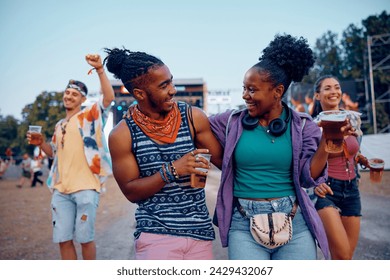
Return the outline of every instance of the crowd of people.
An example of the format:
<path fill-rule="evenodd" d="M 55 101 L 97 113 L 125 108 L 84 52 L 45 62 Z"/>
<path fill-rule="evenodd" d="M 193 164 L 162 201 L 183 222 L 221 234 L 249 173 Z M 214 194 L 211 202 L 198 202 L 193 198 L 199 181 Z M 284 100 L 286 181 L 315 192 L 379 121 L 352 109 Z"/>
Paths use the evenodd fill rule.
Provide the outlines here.
<path fill-rule="evenodd" d="M 134 242 L 136 259 L 213 259 L 212 242 L 215 238 L 213 223 L 218 227 L 222 247 L 228 247 L 229 259 L 237 260 L 250 259 L 317 260 L 317 246 L 325 259 L 352 259 L 359 235 L 361 207 L 355 163 L 367 164 L 366 159 L 359 154 L 360 134 L 355 122 L 347 121 L 340 129 L 344 136 L 345 152 L 331 155 L 326 149 L 328 136 L 312 116 L 319 113 L 314 104 L 319 102 L 321 110 L 341 110 L 340 103 L 344 98 L 338 79 L 330 76 L 321 77 L 315 85 L 314 94 L 309 94 L 296 110 L 289 107 L 283 100 L 292 82 L 300 82 L 314 64 L 314 55 L 306 39 L 285 34 L 276 36 L 262 52 L 257 62 L 244 73 L 242 97 L 247 107 L 240 110 L 231 110 L 208 117 L 202 109 L 174 100 L 176 90 L 169 67 L 158 57 L 142 52 L 119 48 L 105 49 L 107 55 L 104 60 L 97 54 L 88 54 L 85 59 L 99 77 L 102 95 L 99 101 L 86 108 L 80 106 L 86 99 L 88 91 L 84 82 L 69 80 L 63 95 L 66 118 L 58 120 L 51 141 L 46 141 L 41 134 L 37 144 L 53 161 L 47 181 L 52 194 L 53 242 L 58 243 L 62 259 L 77 259 L 74 241 L 81 243 L 83 259 L 96 259 L 95 230 L 96 211 L 103 182 L 112 173 L 125 198 L 136 205 Z M 111 103 L 116 97 L 105 72 L 105 67 L 117 78 L 137 101 L 129 107 L 122 120 L 112 129 L 106 144 L 103 130 Z M 192 186 L 192 176 L 206 177 L 212 164 L 222 171 L 215 212 L 210 214 L 206 205 L 206 189 Z M 20 188 L 28 178 L 33 188 L 37 183 L 42 184 L 39 159 L 32 160 L 26 153 L 22 162 L 23 174 L 18 184 Z M 313 190 L 316 200 L 310 198 L 307 190 Z M 211 154 L 210 164 L 201 154 Z M 350 201 L 339 199 L 346 194 L 351 196 Z M 346 173 L 344 164 L 340 171 L 341 161 L 349 164 Z M 31 141 L 31 135 L 28 131 L 26 140 Z M 280 229 L 272 229 L 281 222 Z M 350 118 L 359 118 L 358 113 Z"/>

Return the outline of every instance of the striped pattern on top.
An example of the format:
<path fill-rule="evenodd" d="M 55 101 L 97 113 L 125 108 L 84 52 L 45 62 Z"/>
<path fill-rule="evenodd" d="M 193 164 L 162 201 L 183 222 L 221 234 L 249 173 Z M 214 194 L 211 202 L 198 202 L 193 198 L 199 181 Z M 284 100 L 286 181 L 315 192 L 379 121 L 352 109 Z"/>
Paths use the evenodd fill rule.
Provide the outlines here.
<path fill-rule="evenodd" d="M 141 232 L 145 232 L 157 234 L 165 234 L 193 238 L 199 240 L 213 240 L 215 235 L 206 205 L 204 189 L 191 188 L 190 183 L 190 176 L 183 176 L 178 180 L 166 185 L 157 193 L 151 197 L 138 203 L 138 207 L 135 213 L 136 225 L 134 236 L 138 238 Z M 131 117 L 126 119 L 127 124 L 130 130 L 133 144 L 132 148 L 137 160 L 141 178 L 150 176 L 159 171 L 163 163 L 178 159 L 195 148 L 187 119 L 187 104 L 182 102 L 178 102 L 178 106 L 182 117 L 182 121 L 175 142 L 171 144 L 158 144 L 144 134 Z"/>

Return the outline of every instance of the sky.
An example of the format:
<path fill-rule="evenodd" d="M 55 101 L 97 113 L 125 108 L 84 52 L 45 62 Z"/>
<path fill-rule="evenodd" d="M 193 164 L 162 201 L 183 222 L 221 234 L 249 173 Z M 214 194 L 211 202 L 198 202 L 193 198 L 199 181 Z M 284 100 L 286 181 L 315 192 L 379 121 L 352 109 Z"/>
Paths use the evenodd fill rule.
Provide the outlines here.
<path fill-rule="evenodd" d="M 361 27 L 362 20 L 372 15 L 378 15 L 385 10 L 390 13 L 390 0 L 328 0 L 324 1 L 302 0 L 249 0 L 229 1 L 196 0 L 191 1 L 179 0 L 137 0 L 92 0 L 0 0 L 0 116 L 12 115 L 21 121 L 21 110 L 28 104 L 33 103 L 38 95 L 45 91 L 63 91 L 70 78 L 85 82 L 90 92 L 99 92 L 99 82 L 96 74 L 86 75 L 90 67 L 86 62 L 84 56 L 89 53 L 98 53 L 104 58 L 106 54 L 104 48 L 125 47 L 132 51 L 143 51 L 158 57 L 167 65 L 175 78 L 202 78 L 206 83 L 209 90 L 228 90 L 232 92 L 232 103 L 237 105 L 242 103 L 241 98 L 242 80 L 245 72 L 256 63 L 261 52 L 276 35 L 286 33 L 307 39 L 310 45 L 314 46 L 316 40 L 329 30 L 340 35 L 351 23 Z M 107 71 L 110 80 L 116 79 Z"/>

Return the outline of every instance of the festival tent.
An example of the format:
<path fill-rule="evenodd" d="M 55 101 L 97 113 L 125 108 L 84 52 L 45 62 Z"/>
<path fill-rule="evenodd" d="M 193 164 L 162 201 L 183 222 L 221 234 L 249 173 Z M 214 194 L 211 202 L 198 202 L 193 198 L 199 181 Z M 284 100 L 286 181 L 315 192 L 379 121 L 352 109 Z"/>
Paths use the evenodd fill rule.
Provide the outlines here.
<path fill-rule="evenodd" d="M 379 134 L 363 135 L 361 146 L 361 153 L 369 159 L 372 158 L 382 158 L 385 162 L 385 170 L 390 170 L 390 133 L 381 133 Z"/>

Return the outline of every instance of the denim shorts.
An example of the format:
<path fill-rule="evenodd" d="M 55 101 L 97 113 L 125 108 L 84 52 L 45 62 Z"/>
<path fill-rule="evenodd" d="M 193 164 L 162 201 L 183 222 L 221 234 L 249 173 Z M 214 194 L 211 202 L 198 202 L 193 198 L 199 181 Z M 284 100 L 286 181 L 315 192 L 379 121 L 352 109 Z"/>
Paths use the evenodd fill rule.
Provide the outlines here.
<path fill-rule="evenodd" d="M 78 243 L 87 243 L 94 240 L 95 230 L 96 212 L 98 207 L 100 196 L 99 198 L 99 193 L 94 190 L 86 190 L 80 191 L 70 194 L 65 194 L 61 193 L 57 190 L 54 190 L 51 203 L 52 213 L 53 239 L 54 244 L 75 239 Z"/>
<path fill-rule="evenodd" d="M 325 198 L 318 197 L 317 201 L 315 205 L 316 209 L 320 210 L 326 207 L 333 207 L 339 210 L 341 216 L 362 216 L 361 211 L 361 204 L 360 193 L 358 188 L 357 179 L 350 180 L 340 180 L 332 178 L 329 178 L 327 183 L 331 188 L 334 194 L 327 194 Z"/>
<path fill-rule="evenodd" d="M 299 206 L 293 220 L 293 236 L 289 243 L 274 249 L 269 249 L 260 244 L 255 241 L 250 232 L 250 221 L 248 217 L 250 217 L 256 214 L 279 212 L 290 213 L 296 198 L 293 196 L 268 201 L 256 201 L 244 199 L 239 199 L 239 202 L 245 212 L 247 217 L 244 217 L 235 206 L 234 209 L 229 234 L 228 249 L 229 259 L 234 260 L 313 260 L 317 258 L 317 253 L 316 242 L 307 226 L 306 222 L 303 217 L 300 207 Z"/>

